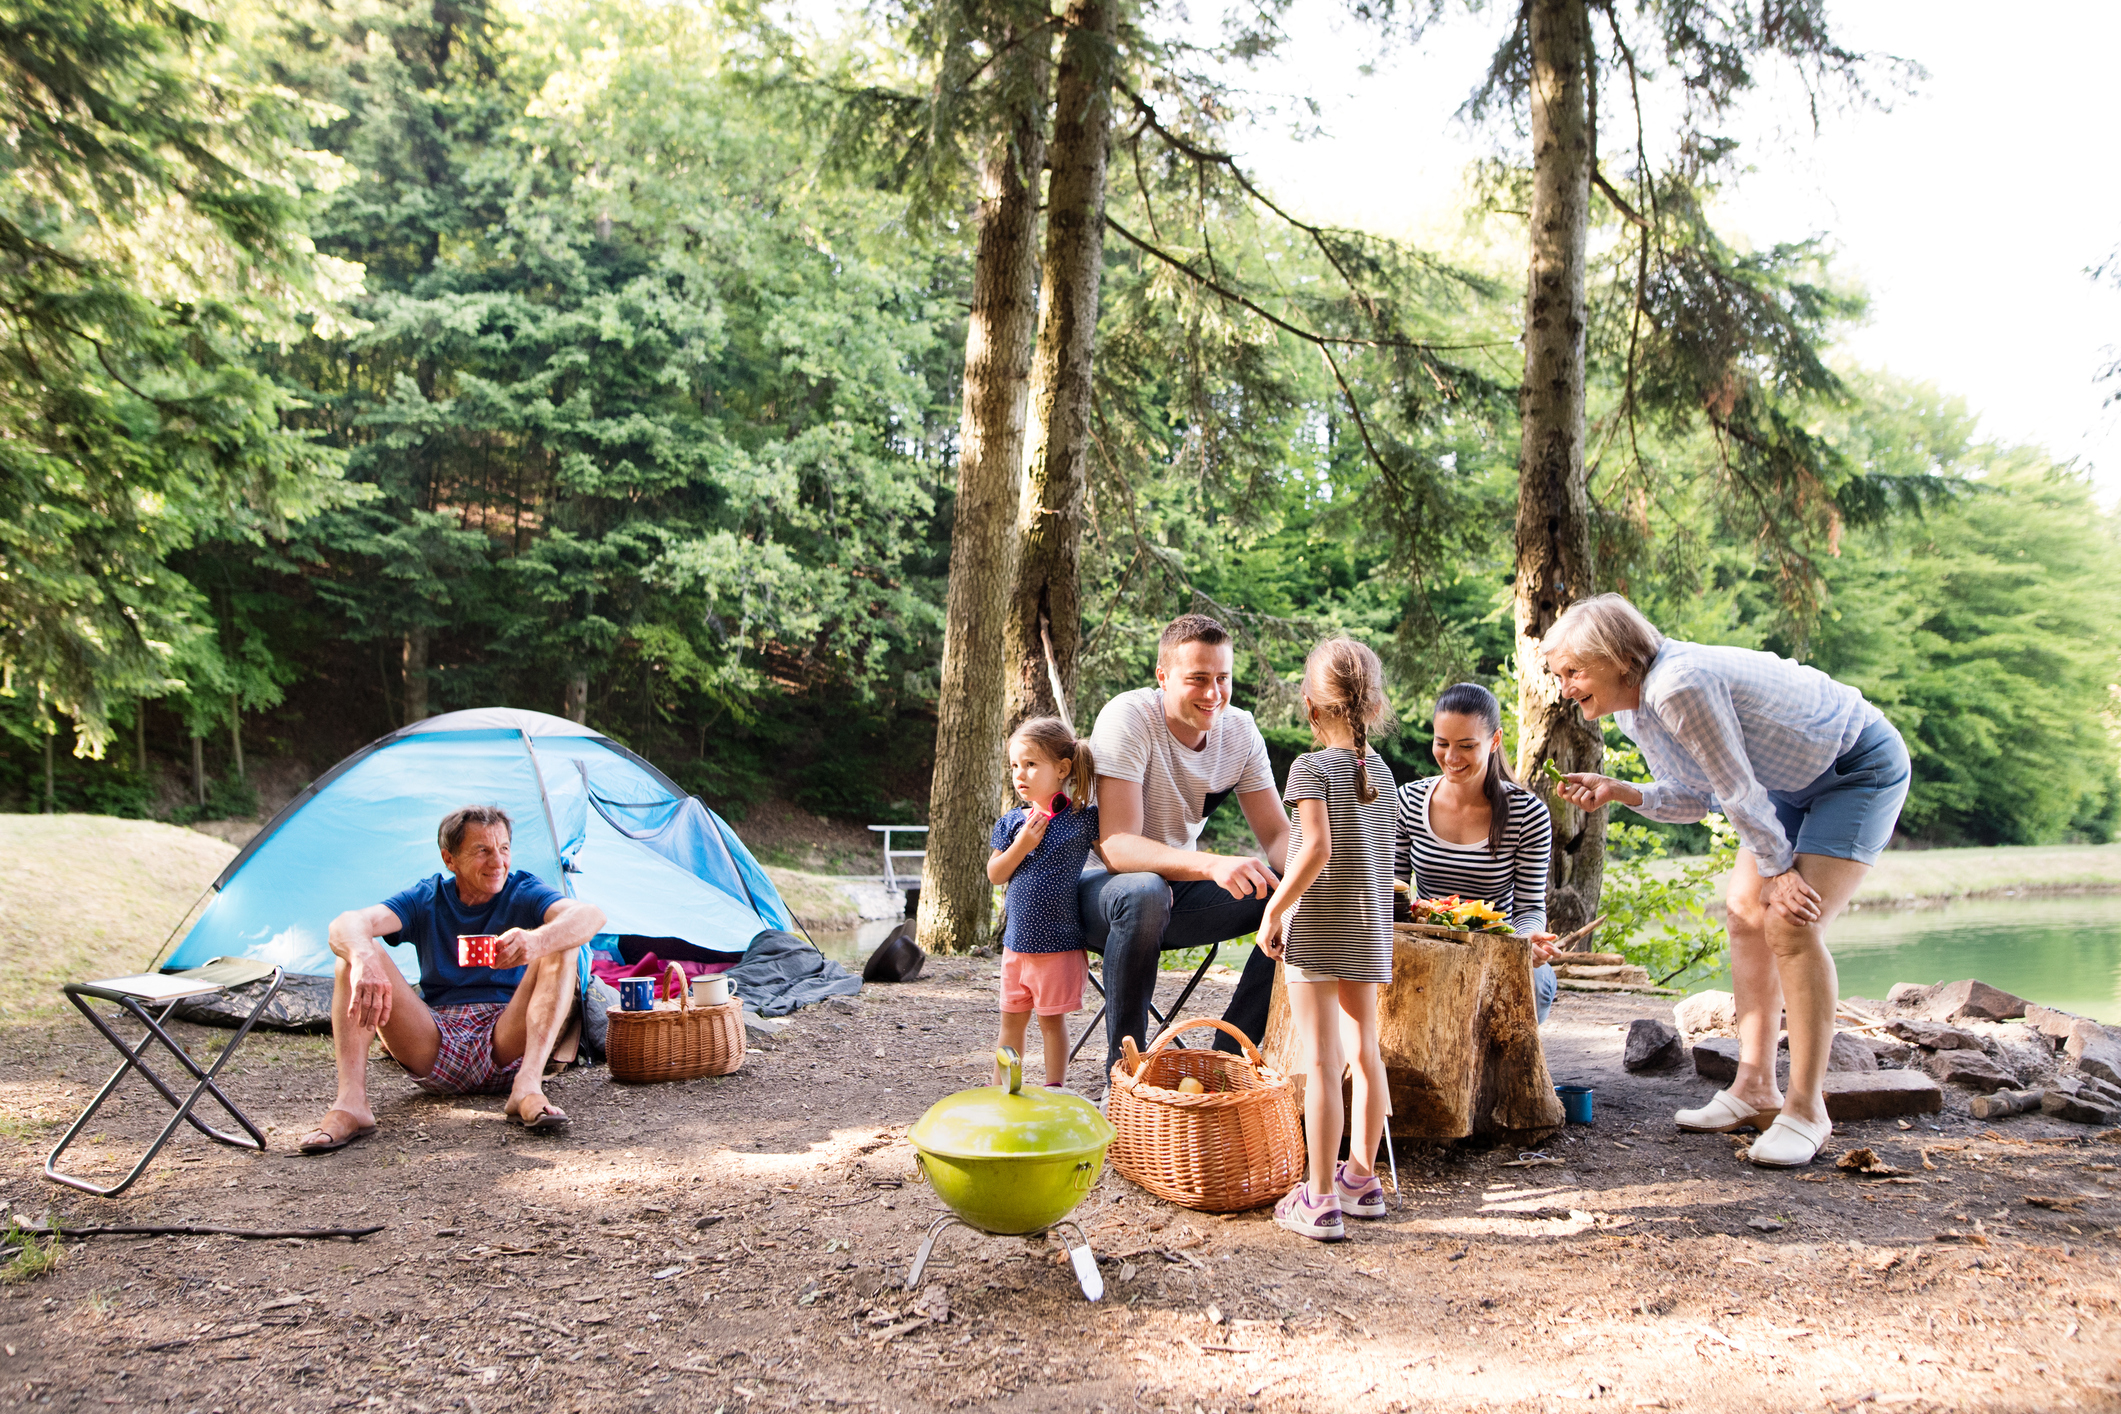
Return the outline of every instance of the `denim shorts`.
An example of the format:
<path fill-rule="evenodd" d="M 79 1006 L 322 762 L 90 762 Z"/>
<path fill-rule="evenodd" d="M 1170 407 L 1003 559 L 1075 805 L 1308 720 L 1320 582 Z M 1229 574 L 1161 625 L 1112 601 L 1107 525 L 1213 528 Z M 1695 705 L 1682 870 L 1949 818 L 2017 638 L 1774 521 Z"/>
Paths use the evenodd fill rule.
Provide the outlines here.
<path fill-rule="evenodd" d="M 1903 740 L 1890 722 L 1881 717 L 1864 730 L 1855 743 L 1818 778 L 1802 790 L 1767 792 L 1784 831 L 1797 853 L 1842 858 L 1870 866 L 1889 843 L 1910 785 L 1910 760 Z"/>

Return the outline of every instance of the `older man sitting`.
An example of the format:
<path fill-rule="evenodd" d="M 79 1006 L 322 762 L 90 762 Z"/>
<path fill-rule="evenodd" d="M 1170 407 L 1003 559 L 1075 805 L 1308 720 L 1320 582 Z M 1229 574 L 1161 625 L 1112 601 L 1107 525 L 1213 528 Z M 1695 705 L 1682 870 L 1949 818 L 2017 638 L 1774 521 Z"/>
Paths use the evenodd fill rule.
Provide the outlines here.
<path fill-rule="evenodd" d="M 573 1012 L 579 948 L 601 929 L 605 917 L 597 907 L 564 897 L 532 874 L 510 869 L 511 821 L 497 806 L 466 806 L 444 817 L 437 832 L 445 872 L 420 881 L 382 903 L 342 913 L 330 926 L 328 944 L 337 957 L 332 1014 L 338 1092 L 330 1110 L 298 1146 L 306 1154 L 334 1151 L 375 1131 L 375 1119 L 367 1097 L 366 1067 L 371 1038 L 380 1033 L 386 1048 L 424 1090 L 439 1094 L 508 1093 L 507 1116 L 530 1129 L 553 1129 L 568 1119 L 542 1092 L 545 1068 Z M 495 934 L 494 966 L 460 966 L 458 938 Z M 377 940 L 414 945 L 422 977 L 415 991 Z"/>

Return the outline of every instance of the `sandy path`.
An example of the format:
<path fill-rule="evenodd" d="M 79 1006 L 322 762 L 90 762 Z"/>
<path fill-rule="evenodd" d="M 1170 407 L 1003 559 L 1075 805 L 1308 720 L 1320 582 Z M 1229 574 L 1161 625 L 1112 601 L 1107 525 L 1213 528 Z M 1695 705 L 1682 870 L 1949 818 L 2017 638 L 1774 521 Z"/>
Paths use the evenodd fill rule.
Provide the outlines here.
<path fill-rule="evenodd" d="M 1917 1181 L 1882 1184 L 1832 1170 L 1771 1174 L 1739 1163 L 1728 1140 L 1672 1133 L 1670 1108 L 1709 1089 L 1689 1076 L 1629 1077 L 1619 1069 L 1620 1026 L 1652 1005 L 1565 993 L 1546 1034 L 1555 1075 L 1597 1084 L 1600 1122 L 1548 1145 L 1563 1167 L 1502 1168 L 1515 1154 L 1401 1148 L 1407 1206 L 1330 1249 L 1290 1236 L 1257 1214 L 1223 1221 L 1167 1207 L 1110 1173 L 1079 1212 L 1106 1264 L 1107 1301 L 1086 1305 L 1045 1243 L 950 1234 L 923 1303 L 896 1287 L 935 1204 L 913 1172 L 903 1130 L 935 1097 L 981 1078 L 991 1037 L 994 963 L 963 959 L 840 1011 L 809 1012 L 734 1078 L 627 1090 L 598 1069 L 553 1083 L 554 1097 L 580 1119 L 565 1138 L 526 1136 L 501 1122 L 498 1098 L 445 1102 L 420 1097 L 388 1061 L 372 1066 L 383 1131 L 337 1157 L 245 1156 L 180 1139 L 138 1189 L 114 1203 L 65 1194 L 36 1175 L 44 1145 L 108 1067 L 79 1024 L 28 1023 L 0 1033 L 0 1102 L 16 1152 L 0 1194 L 19 1213 L 242 1226 L 388 1224 L 359 1245 L 189 1238 L 71 1244 L 56 1272 L 0 1295 L 0 1400 L 50 1408 L 524 1410 L 1318 1410 L 1588 1408 L 2006 1410 L 2121 1408 L 2120 1147 L 2035 1117 L 1994 1131 L 1959 1112 L 1907 1131 L 1888 1121 L 1845 1127 L 1828 1150 L 1871 1143 Z M 231 1087 L 256 1118 L 289 1138 L 323 1107 L 330 1075 L 320 1040 L 266 1036 L 249 1043 Z M 136 1102 L 97 1128 L 115 1141 L 147 1132 L 154 1110 Z M 1979 1226 L 1987 1246 L 1941 1245 L 1934 1234 Z"/>

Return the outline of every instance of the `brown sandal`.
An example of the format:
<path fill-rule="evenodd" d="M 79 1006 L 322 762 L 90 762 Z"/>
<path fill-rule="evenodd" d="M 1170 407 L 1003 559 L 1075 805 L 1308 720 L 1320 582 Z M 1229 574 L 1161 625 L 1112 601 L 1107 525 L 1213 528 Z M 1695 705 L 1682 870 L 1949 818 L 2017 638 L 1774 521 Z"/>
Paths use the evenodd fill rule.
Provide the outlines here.
<path fill-rule="evenodd" d="M 313 1155 L 334 1152 L 374 1133 L 376 1128 L 374 1124 L 360 1125 L 349 1112 L 335 1108 L 328 1111 L 321 1122 L 308 1133 L 326 1135 L 327 1143 L 317 1144 L 305 1141 L 297 1145 L 298 1153 Z M 335 1114 L 352 1123 L 352 1127 L 343 1136 L 334 1133 L 329 1123 Z"/>
<path fill-rule="evenodd" d="M 532 1132 L 562 1129 L 570 1123 L 570 1117 L 540 1093 L 539 1098 L 543 1107 L 538 1115 L 526 1121 L 518 1109 L 510 1108 L 506 1112 L 510 1121 Z"/>

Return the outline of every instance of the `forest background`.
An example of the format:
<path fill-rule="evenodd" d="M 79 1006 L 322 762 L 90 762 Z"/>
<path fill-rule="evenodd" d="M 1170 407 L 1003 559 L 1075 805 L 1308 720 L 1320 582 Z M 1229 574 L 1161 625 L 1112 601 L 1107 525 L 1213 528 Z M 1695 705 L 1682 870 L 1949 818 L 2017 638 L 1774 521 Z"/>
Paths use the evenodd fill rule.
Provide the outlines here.
<path fill-rule="evenodd" d="M 42 16 L 108 63 L 125 121 L 72 122 L 29 83 L 36 47 L 15 44 L 10 126 L 51 139 L 51 160 L 18 143 L 6 201 L 14 347 L 0 368 L 0 610 L 7 619 L 0 806 L 193 819 L 252 813 L 261 761 L 293 762 L 302 779 L 413 717 L 497 703 L 573 715 L 635 748 L 734 820 L 768 799 L 855 823 L 922 820 L 934 757 L 974 232 L 967 192 L 934 183 L 878 98 L 933 86 L 911 10 L 820 37 L 742 7 L 574 1 L 520 9 L 418 0 L 186 9 L 62 0 Z M 1128 41 L 1146 65 L 1116 124 L 1108 212 L 1142 241 L 1105 240 L 1082 546 L 1077 718 L 1151 677 L 1156 628 L 1186 608 L 1218 614 L 1239 634 L 1237 703 L 1258 713 L 1279 758 L 1301 749 L 1293 679 L 1312 640 L 1345 630 L 1384 652 L 1401 729 L 1382 744 L 1398 775 L 1427 774 L 1426 706 L 1449 681 L 1485 681 L 1511 705 L 1526 174 L 1502 159 L 1469 175 L 1462 233 L 1445 251 L 1308 228 L 1197 159 L 1242 135 L 1245 101 L 1145 16 Z M 1912 844 L 2106 841 L 2121 821 L 2114 682 L 2121 674 L 2121 525 L 2081 472 L 2031 448 L 1975 441 L 1975 413 L 1949 392 L 1811 358 L 1863 305 L 1816 244 L 1717 253 L 1810 342 L 1758 360 L 1767 423 L 1848 480 L 1898 491 L 1819 504 L 1803 526 L 1747 507 L 1728 420 L 1643 415 L 1625 212 L 1603 203 L 1591 251 L 1587 464 L 1600 586 L 1627 591 L 1668 634 L 1800 656 L 1866 692 L 1907 735 L 1916 773 L 1901 833 Z M 1426 361 L 1322 357 L 1305 329 L 1384 298 Z M 1616 849 L 1703 848 L 1705 829 L 1622 831 Z"/>

